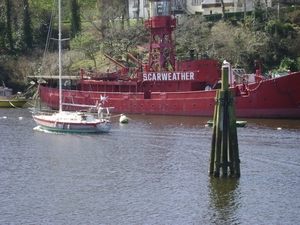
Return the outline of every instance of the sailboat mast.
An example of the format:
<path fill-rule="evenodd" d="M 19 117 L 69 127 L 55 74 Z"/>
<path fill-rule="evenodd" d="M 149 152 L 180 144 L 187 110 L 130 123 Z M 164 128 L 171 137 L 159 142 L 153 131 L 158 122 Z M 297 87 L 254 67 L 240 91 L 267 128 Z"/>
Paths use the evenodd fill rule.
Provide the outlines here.
<path fill-rule="evenodd" d="M 59 112 L 63 111 L 62 110 L 62 48 L 61 44 L 62 40 L 61 38 L 62 34 L 61 29 L 61 0 L 58 0 L 59 14 L 59 30 L 58 37 L 59 55 Z"/>

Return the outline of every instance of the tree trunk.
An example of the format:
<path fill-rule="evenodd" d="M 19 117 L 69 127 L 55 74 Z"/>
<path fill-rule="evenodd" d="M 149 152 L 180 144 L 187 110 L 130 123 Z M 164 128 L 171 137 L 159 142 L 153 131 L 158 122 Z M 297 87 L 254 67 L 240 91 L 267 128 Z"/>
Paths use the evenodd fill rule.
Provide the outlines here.
<path fill-rule="evenodd" d="M 13 43 L 14 43 L 12 35 L 13 31 L 12 30 L 12 5 L 11 0 L 5 0 L 6 10 L 6 32 L 9 45 L 9 50 L 11 50 L 11 52 L 14 48 Z"/>
<path fill-rule="evenodd" d="M 140 0 L 138 0 L 137 3 L 137 25 L 139 23 L 139 19 L 140 9 Z"/>
<path fill-rule="evenodd" d="M 127 23 L 128 28 L 130 25 L 129 8 L 129 1 L 130 0 L 126 1 L 126 16 L 125 16 Z"/>
<path fill-rule="evenodd" d="M 81 31 L 81 22 L 80 11 L 80 7 L 77 0 L 71 0 L 70 4 L 71 12 L 71 37 L 75 38 L 74 37 Z"/>
<path fill-rule="evenodd" d="M 33 37 L 31 25 L 31 18 L 29 8 L 28 0 L 24 0 L 23 17 L 23 25 L 24 41 L 26 44 L 27 48 L 31 49 L 33 44 Z"/>
<path fill-rule="evenodd" d="M 248 0 L 244 0 L 243 4 L 244 12 L 244 18 L 245 20 L 247 15 L 246 10 L 246 1 Z"/>
<path fill-rule="evenodd" d="M 222 21 L 225 21 L 226 17 L 225 19 L 225 7 L 224 0 L 221 0 L 222 16 Z"/>

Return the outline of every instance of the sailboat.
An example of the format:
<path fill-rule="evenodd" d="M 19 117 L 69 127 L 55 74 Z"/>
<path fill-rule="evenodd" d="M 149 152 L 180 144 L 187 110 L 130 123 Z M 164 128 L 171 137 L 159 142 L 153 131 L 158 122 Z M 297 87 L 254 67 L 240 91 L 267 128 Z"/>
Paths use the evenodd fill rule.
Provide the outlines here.
<path fill-rule="evenodd" d="M 95 105 L 85 105 L 77 104 L 76 107 L 81 107 L 88 108 L 88 111 L 85 112 L 81 111 L 73 112 L 75 111 L 63 111 L 63 105 L 71 105 L 70 103 L 64 104 L 62 101 L 62 50 L 61 41 L 62 43 L 61 21 L 61 0 L 58 0 L 59 20 L 58 46 L 59 48 L 59 111 L 54 113 L 47 113 L 43 111 L 37 110 L 33 110 L 33 119 L 41 129 L 53 132 L 59 132 L 82 133 L 94 133 L 109 132 L 111 128 L 110 111 L 111 107 L 104 107 L 104 104 L 107 100 L 108 96 L 100 96 L 100 102 L 98 105 L 98 101 Z M 97 111 L 97 118 L 95 115 L 94 111 Z"/>

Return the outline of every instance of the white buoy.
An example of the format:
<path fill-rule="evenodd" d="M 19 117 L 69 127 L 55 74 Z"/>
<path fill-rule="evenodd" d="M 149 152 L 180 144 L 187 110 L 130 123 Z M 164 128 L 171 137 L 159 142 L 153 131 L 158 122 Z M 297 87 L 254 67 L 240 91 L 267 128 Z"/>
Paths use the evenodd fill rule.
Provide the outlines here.
<path fill-rule="evenodd" d="M 128 123 L 129 122 L 129 118 L 127 117 L 123 114 L 121 114 L 119 120 L 120 123 Z"/>
<path fill-rule="evenodd" d="M 19 117 L 19 120 L 22 120 L 23 118 L 24 117 Z"/>
<path fill-rule="evenodd" d="M 4 116 L 3 115 L 3 119 L 6 119 L 8 117 Z"/>
<path fill-rule="evenodd" d="M 277 130 L 281 130 L 283 128 L 279 127 L 278 126 Z"/>

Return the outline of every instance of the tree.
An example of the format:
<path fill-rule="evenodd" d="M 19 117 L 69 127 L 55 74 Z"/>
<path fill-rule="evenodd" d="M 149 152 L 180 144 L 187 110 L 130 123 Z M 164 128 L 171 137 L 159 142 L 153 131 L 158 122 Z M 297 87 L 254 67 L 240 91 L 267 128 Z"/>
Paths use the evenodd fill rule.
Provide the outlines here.
<path fill-rule="evenodd" d="M 201 15 L 192 15 L 194 16 L 189 16 L 183 21 L 178 24 L 175 33 L 175 38 L 172 39 L 176 41 L 176 52 L 178 56 L 180 54 L 184 56 L 189 56 L 189 50 L 194 50 L 202 55 L 213 51 L 213 41 L 210 37 L 210 31 L 212 23 L 206 22 L 205 18 Z"/>
<path fill-rule="evenodd" d="M 136 11 L 137 15 L 136 14 L 137 18 L 135 19 L 137 19 L 137 23 L 139 23 L 140 9 L 140 0 L 137 0 L 137 13 Z"/>
<path fill-rule="evenodd" d="M 121 27 L 110 27 L 112 28 L 106 30 L 106 32 L 105 36 L 101 41 L 103 44 L 103 52 L 104 52 L 110 55 L 124 55 L 128 52 L 130 48 L 137 48 L 137 44 L 142 44 L 141 41 L 141 37 L 146 36 L 144 35 L 148 32 L 143 24 L 136 24 L 135 26 L 131 26 L 124 29 Z"/>
<path fill-rule="evenodd" d="M 23 0 L 24 5 L 23 6 L 23 40 L 25 43 L 27 47 L 27 48 L 31 49 L 33 44 L 33 37 L 31 25 L 31 19 L 29 7 L 28 0 Z"/>
<path fill-rule="evenodd" d="M 124 15 L 124 11 L 125 12 L 127 13 L 126 9 L 126 5 L 127 5 L 124 0 L 101 0 L 98 4 L 98 14 L 95 14 L 91 15 L 91 14 L 87 15 L 87 20 L 99 31 L 101 36 L 105 38 L 106 32 L 106 30 L 110 28 L 111 27 L 115 27 L 119 25 L 122 27 L 123 22 L 122 21 L 122 15 Z M 125 19 L 127 16 L 123 16 Z"/>
<path fill-rule="evenodd" d="M 222 16 L 222 20 L 225 21 L 226 17 L 225 19 L 225 7 L 224 0 L 221 0 Z"/>
<path fill-rule="evenodd" d="M 6 26 L 5 20 L 6 22 L 5 15 L 5 9 L 3 5 L 0 5 L 0 52 L 5 49 L 5 24 Z"/>
<path fill-rule="evenodd" d="M 70 1 L 71 15 L 71 29 L 70 27 L 71 33 L 70 31 L 72 39 L 73 38 L 79 33 L 80 33 L 81 29 L 81 21 L 80 8 L 77 0 L 72 0 Z"/>
<path fill-rule="evenodd" d="M 72 38 L 70 45 L 72 50 L 76 50 L 82 52 L 84 52 L 87 57 L 92 60 L 94 64 L 94 68 L 97 68 L 96 55 L 99 50 L 99 43 L 96 39 L 95 41 L 95 36 L 91 34 L 93 33 L 88 32 L 90 33 L 82 33 L 81 35 L 77 35 L 73 40 Z"/>
<path fill-rule="evenodd" d="M 7 38 L 8 42 L 9 50 L 14 50 L 14 47 L 13 42 L 14 44 L 13 38 L 12 21 L 12 4 L 11 0 L 5 0 L 6 12 L 6 33 L 5 31 Z"/>
<path fill-rule="evenodd" d="M 125 24 L 125 20 L 127 23 L 128 28 L 130 25 L 129 10 L 129 1 L 125 1 L 125 2 L 122 7 L 121 16 L 121 25 L 124 30 Z"/>

